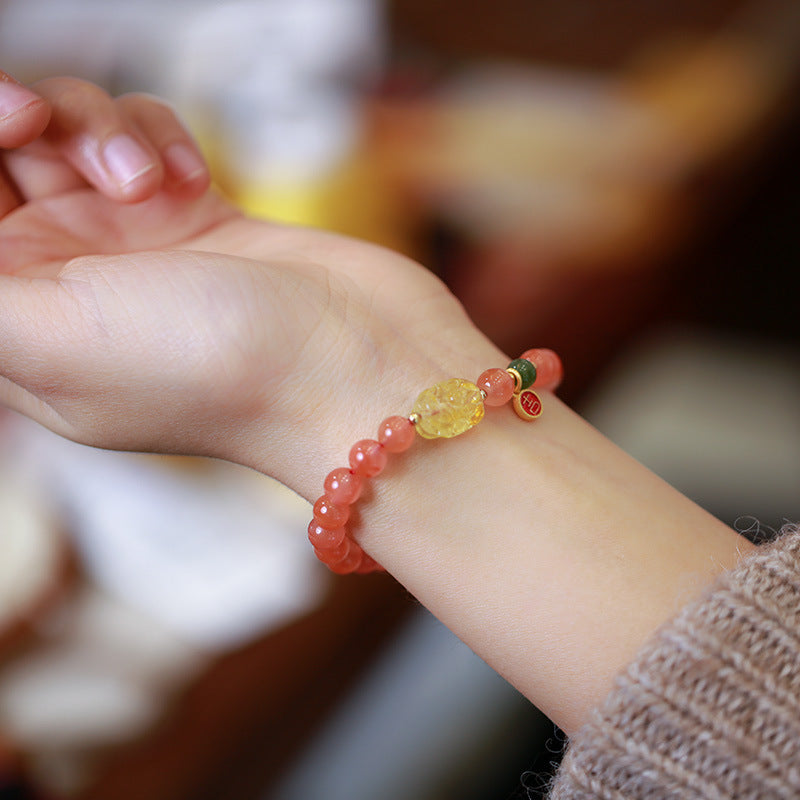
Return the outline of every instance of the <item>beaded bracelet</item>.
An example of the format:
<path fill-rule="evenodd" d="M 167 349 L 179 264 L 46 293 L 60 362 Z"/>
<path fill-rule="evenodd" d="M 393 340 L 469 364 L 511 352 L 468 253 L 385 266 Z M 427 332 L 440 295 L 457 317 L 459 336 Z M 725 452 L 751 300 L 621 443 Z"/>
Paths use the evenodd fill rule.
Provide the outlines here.
<path fill-rule="evenodd" d="M 390 416 L 379 425 L 378 439 L 363 439 L 355 443 L 349 452 L 349 467 L 334 468 L 324 480 L 324 494 L 314 503 L 313 518 L 308 527 L 308 536 L 317 557 L 337 574 L 364 573 L 383 570 L 345 530 L 351 507 L 361 496 L 365 479 L 378 475 L 386 466 L 389 454 L 403 452 L 410 448 L 416 433 L 425 438 L 452 438 L 472 428 L 483 418 L 486 406 L 501 406 L 513 399 L 513 406 L 518 416 L 527 421 L 535 419 L 542 413 L 542 402 L 532 387 L 555 390 L 564 374 L 558 354 L 548 349 L 531 349 L 512 361 L 506 369 L 491 368 L 483 372 L 475 383 L 460 379 L 450 379 L 423 391 L 418 397 L 409 416 Z"/>

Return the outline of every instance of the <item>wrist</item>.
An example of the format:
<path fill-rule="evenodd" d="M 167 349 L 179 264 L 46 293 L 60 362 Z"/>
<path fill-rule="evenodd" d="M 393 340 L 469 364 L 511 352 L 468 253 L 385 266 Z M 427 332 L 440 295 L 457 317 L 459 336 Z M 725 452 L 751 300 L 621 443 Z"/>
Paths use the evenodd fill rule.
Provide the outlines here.
<path fill-rule="evenodd" d="M 356 344 L 320 356 L 318 372 L 292 373 L 280 382 L 278 389 L 260 402 L 256 413 L 238 424 L 229 439 L 223 457 L 252 467 L 278 479 L 311 502 L 319 496 L 325 475 L 334 467 L 346 465 L 350 446 L 359 439 L 376 437 L 378 424 L 388 416 L 409 414 L 421 389 L 456 375 L 475 381 L 487 364 L 503 366 L 510 360 L 478 334 L 462 347 L 432 346 L 426 353 L 399 337 L 388 343 L 367 343 L 362 335 Z"/>
<path fill-rule="evenodd" d="M 491 409 L 477 428 L 453 440 L 417 441 L 410 451 L 392 460 L 359 501 L 352 531 L 363 548 L 514 685 L 567 730 L 575 729 L 609 689 L 613 678 L 657 628 L 751 549 L 744 540 L 626 456 L 550 395 L 545 393 L 543 418 L 526 425 L 508 408 Z"/>

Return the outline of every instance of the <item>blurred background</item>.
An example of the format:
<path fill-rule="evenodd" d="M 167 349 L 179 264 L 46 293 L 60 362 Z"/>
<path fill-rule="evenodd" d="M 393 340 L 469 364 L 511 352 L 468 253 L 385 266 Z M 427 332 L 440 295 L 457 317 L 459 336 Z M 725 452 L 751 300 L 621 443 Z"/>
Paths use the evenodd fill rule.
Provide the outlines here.
<path fill-rule="evenodd" d="M 800 5 L 794 0 L 605 0 L 101 0 L 0 0 L 1 66 L 25 82 L 61 72 L 87 77 L 116 93 L 137 89 L 165 95 L 188 121 L 209 159 L 218 187 L 251 214 L 324 227 L 380 242 L 417 258 L 447 281 L 479 325 L 511 355 L 535 345 L 555 348 L 567 365 L 563 396 L 611 438 L 713 513 L 756 539 L 768 538 L 784 521 L 800 519 L 800 364 L 798 305 L 800 249 Z M 305 543 L 307 504 L 263 476 L 216 462 L 101 452 L 65 442 L 5 412 L 0 428 L 0 797 L 60 800 L 305 800 L 323 793 L 328 800 L 498 800 L 539 797 L 564 741 L 558 731 L 385 575 L 338 579 L 326 573 Z"/>

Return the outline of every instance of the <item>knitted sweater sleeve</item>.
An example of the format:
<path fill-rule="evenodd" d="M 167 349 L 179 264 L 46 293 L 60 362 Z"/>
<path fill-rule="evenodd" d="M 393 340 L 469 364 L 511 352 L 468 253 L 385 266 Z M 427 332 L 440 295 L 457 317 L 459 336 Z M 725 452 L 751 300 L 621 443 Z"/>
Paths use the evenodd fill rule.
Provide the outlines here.
<path fill-rule="evenodd" d="M 772 545 L 765 546 L 722 578 L 706 596 L 686 608 L 652 638 L 617 680 L 614 689 L 589 722 L 573 738 L 550 793 L 550 800 L 629 799 L 692 798 L 743 799 L 800 797 L 800 526 L 795 526 Z"/>

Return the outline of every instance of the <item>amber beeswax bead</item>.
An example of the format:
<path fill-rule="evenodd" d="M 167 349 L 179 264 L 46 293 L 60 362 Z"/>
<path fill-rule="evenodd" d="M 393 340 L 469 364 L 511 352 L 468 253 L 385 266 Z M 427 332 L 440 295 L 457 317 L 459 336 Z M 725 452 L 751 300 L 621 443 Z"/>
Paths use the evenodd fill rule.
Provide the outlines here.
<path fill-rule="evenodd" d="M 412 410 L 416 423 L 417 432 L 424 438 L 450 438 L 461 434 L 472 428 L 483 418 L 485 410 L 482 393 L 475 384 L 462 379 L 450 379 L 423 391 L 418 397 Z"/>
<path fill-rule="evenodd" d="M 415 427 L 407 417 L 397 416 L 393 416 L 384 420 L 379 427 L 378 431 L 378 440 L 388 452 L 397 453 L 403 452 L 410 448 L 415 438 Z"/>
<path fill-rule="evenodd" d="M 484 402 L 488 406 L 502 406 L 510 400 L 514 391 L 515 382 L 509 371 L 499 368 L 490 368 L 483 372 L 479 377 L 476 384 L 485 394 Z"/>
<path fill-rule="evenodd" d="M 343 467 L 332 470 L 326 477 L 324 483 L 325 494 L 330 498 L 333 503 L 340 505 L 349 505 L 355 502 L 360 497 L 363 487 L 363 478 L 348 468 Z"/>
<path fill-rule="evenodd" d="M 560 358 L 554 351 L 544 348 L 534 348 L 523 353 L 522 357 L 530 361 L 536 366 L 537 376 L 534 385 L 538 388 L 553 390 L 557 388 L 563 377 L 563 366 Z"/>
<path fill-rule="evenodd" d="M 356 442 L 350 450 L 349 461 L 351 468 L 356 474 L 366 477 L 372 477 L 380 473 L 386 465 L 388 458 L 387 452 L 381 443 L 376 440 L 365 439 Z"/>

